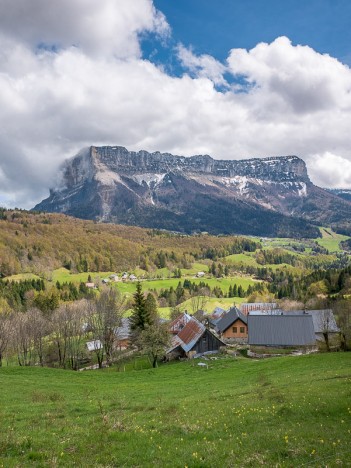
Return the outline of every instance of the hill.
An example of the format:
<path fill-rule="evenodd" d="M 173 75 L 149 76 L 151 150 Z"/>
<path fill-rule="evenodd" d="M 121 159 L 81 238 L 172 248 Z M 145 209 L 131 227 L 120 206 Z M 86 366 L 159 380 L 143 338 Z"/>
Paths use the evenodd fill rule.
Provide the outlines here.
<path fill-rule="evenodd" d="M 188 233 L 206 231 L 212 234 L 241 234 L 273 237 L 316 238 L 319 232 L 315 224 L 342 225 L 346 231 L 351 215 L 351 204 L 335 195 L 313 185 L 308 176 L 305 163 L 297 156 L 288 156 L 241 160 L 215 160 L 207 155 L 188 157 L 176 156 L 166 153 L 130 152 L 124 147 L 96 147 L 92 146 L 66 162 L 62 168 L 62 179 L 56 188 L 52 189 L 49 198 L 36 205 L 35 210 L 64 213 L 81 218 L 183 232 Z"/>
<path fill-rule="evenodd" d="M 164 365 L 158 369 L 132 370 L 118 373 L 115 369 L 77 373 L 52 369 L 30 368 L 0 368 L 1 419 L 4 430 L 0 432 L 0 464 L 7 466 L 153 466 L 195 467 L 254 466 L 347 466 L 351 457 L 349 442 L 351 417 L 350 384 L 350 353 L 327 354 L 280 358 L 258 361 L 242 358 L 223 357 L 215 361 L 206 361 L 208 368 L 198 366 L 196 361 Z"/>
<path fill-rule="evenodd" d="M 166 266 L 166 261 L 185 266 L 198 258 L 208 258 L 246 251 L 255 250 L 260 244 L 256 241 L 236 236 L 216 237 L 206 235 L 188 236 L 133 227 L 82 220 L 59 214 L 38 213 L 15 210 L 0 210 L 0 276 L 6 276 L 25 272 L 43 275 L 60 267 L 65 267 L 74 272 L 120 271 L 133 269 L 139 266 L 145 269 L 162 267 Z"/>

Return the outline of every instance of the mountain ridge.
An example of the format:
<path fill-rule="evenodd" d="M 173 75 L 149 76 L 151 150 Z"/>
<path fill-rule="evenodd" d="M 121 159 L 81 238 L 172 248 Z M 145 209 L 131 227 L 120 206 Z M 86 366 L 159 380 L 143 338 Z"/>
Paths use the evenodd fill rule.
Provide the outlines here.
<path fill-rule="evenodd" d="M 141 151 L 135 152 L 120 146 L 91 146 L 65 162 L 62 167 L 62 180 L 55 189 L 51 189 L 49 198 L 36 205 L 35 210 L 60 212 L 83 218 L 106 222 L 112 222 L 173 230 L 183 232 L 206 231 L 216 234 L 250 234 L 289 237 L 315 237 L 317 228 L 312 224 L 330 222 L 334 217 L 318 206 L 318 198 L 323 199 L 323 205 L 339 206 L 339 221 L 351 216 L 351 204 L 313 185 L 309 178 L 304 161 L 295 155 L 239 160 L 216 160 L 207 155 L 177 156 L 167 153 Z"/>

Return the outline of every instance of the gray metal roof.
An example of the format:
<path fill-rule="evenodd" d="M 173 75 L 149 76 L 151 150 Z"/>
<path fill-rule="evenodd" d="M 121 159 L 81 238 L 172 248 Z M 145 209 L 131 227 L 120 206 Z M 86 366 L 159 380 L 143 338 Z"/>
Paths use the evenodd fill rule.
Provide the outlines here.
<path fill-rule="evenodd" d="M 315 343 L 315 332 L 311 315 L 305 314 L 300 315 L 248 315 L 248 344 L 253 345 L 284 346 L 296 346 L 311 345 Z"/>
<path fill-rule="evenodd" d="M 331 309 L 323 309 L 321 310 L 296 310 L 284 312 L 284 314 L 289 315 L 295 315 L 308 314 L 312 316 L 314 328 L 315 333 L 322 333 L 326 331 L 330 333 L 336 333 L 340 331 L 338 326 L 337 326 L 333 312 Z"/>
<path fill-rule="evenodd" d="M 240 320 L 244 323 L 247 324 L 247 317 L 243 314 L 234 306 L 217 322 L 216 327 L 220 333 L 222 333 L 229 328 L 232 324 L 238 320 Z"/>

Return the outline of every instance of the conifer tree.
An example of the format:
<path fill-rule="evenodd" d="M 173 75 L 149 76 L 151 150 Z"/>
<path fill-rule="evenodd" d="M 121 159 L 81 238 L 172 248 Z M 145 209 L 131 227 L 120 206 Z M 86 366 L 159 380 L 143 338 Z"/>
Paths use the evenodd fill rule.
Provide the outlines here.
<path fill-rule="evenodd" d="M 131 330 L 137 334 L 146 328 L 144 327 L 150 323 L 150 319 L 147 308 L 146 304 L 146 300 L 142 291 L 142 287 L 140 282 L 138 282 L 136 288 L 136 292 L 134 293 L 133 312 L 130 321 L 131 326 Z"/>

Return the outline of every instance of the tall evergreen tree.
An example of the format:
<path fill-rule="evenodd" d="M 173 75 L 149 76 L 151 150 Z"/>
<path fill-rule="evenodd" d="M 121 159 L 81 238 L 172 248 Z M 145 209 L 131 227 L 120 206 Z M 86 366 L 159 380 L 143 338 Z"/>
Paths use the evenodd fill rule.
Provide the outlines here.
<path fill-rule="evenodd" d="M 136 291 L 134 294 L 133 312 L 130 321 L 131 330 L 137 334 L 146 328 L 144 327 L 150 323 L 150 319 L 147 308 L 146 304 L 146 300 L 142 291 L 142 286 L 140 282 L 138 282 L 136 287 Z"/>

